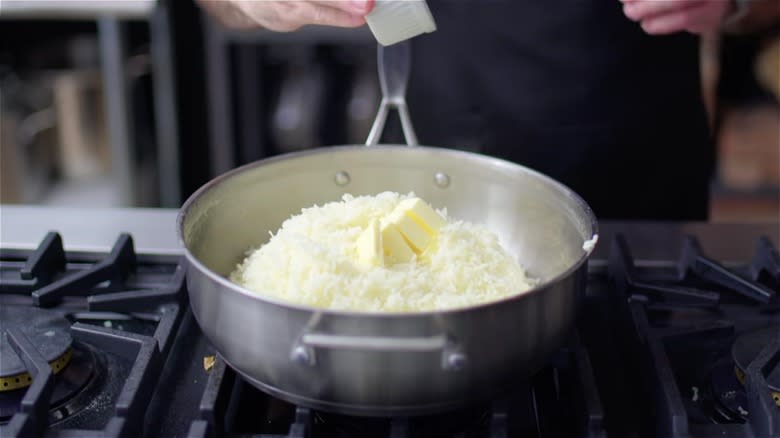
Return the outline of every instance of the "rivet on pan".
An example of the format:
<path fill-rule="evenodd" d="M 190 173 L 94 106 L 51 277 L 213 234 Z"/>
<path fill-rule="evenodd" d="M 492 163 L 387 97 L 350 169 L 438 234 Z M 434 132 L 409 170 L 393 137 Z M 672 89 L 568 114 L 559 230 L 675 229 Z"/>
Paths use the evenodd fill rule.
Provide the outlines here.
<path fill-rule="evenodd" d="M 464 368 L 466 364 L 466 356 L 462 353 L 451 353 L 447 356 L 446 363 L 446 368 L 452 370 L 456 370 L 454 371 L 460 370 Z"/>
<path fill-rule="evenodd" d="M 336 184 L 340 186 L 342 186 L 347 185 L 350 181 L 351 179 L 349 173 L 345 171 L 340 171 L 335 174 L 335 175 L 334 179 Z"/>
<path fill-rule="evenodd" d="M 296 346 L 291 353 L 291 359 L 295 362 L 302 365 L 314 365 L 314 360 L 313 356 L 310 351 L 306 347 L 302 346 Z"/>
<path fill-rule="evenodd" d="M 450 177 L 446 174 L 441 172 L 437 172 L 434 176 L 434 182 L 438 187 L 443 188 L 447 188 L 450 184 Z"/>

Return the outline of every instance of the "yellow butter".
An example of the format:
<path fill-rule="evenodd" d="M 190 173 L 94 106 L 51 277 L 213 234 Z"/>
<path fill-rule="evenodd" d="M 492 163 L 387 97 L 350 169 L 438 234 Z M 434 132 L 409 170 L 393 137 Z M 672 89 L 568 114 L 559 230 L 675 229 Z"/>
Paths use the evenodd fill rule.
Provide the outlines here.
<path fill-rule="evenodd" d="M 446 220 L 429 205 L 421 199 L 416 197 L 414 198 L 406 199 L 400 202 L 397 208 L 402 209 L 423 227 L 425 228 L 428 233 L 434 236 L 437 234 L 439 229 L 446 225 Z"/>
<path fill-rule="evenodd" d="M 375 219 L 370 222 L 368 227 L 362 232 L 357 241 L 357 247 L 358 257 L 361 263 L 368 266 L 384 266 L 384 257 L 382 241 L 382 235 L 380 231 L 379 221 Z"/>
<path fill-rule="evenodd" d="M 446 221 L 431 207 L 419 198 L 410 198 L 400 202 L 393 212 L 387 218 L 388 222 L 395 225 L 415 253 L 420 254 L 428 247 L 437 234 L 440 228 L 446 225 Z"/>
<path fill-rule="evenodd" d="M 430 244 L 433 236 L 427 231 L 425 226 L 416 221 L 409 212 L 399 209 L 397 209 L 387 217 L 387 221 L 395 226 L 415 253 L 419 254 Z"/>
<path fill-rule="evenodd" d="M 414 258 L 415 254 L 396 226 L 388 221 L 383 221 L 381 228 L 381 233 L 383 252 L 385 264 L 389 265 L 399 263 L 406 263 L 410 261 Z"/>

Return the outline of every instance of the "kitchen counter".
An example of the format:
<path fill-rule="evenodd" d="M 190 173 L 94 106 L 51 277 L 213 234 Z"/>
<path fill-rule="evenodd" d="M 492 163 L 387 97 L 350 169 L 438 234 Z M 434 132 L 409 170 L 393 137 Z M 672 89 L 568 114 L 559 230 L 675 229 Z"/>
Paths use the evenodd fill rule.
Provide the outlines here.
<path fill-rule="evenodd" d="M 33 0 L 3 0 L 0 4 L 0 18 L 61 18 L 84 19 L 106 16 L 125 18 L 143 18 L 148 16 L 158 0 Z"/>
<path fill-rule="evenodd" d="M 137 252 L 159 255 L 174 255 L 183 253 L 178 239 L 175 221 L 179 210 L 173 209 L 110 208 L 70 208 L 8 205 L 0 205 L 0 249 L 34 249 L 49 231 L 60 231 L 66 251 L 108 252 L 121 231 L 130 233 L 133 237 Z M 706 255 L 725 262 L 751 259 L 758 237 L 766 236 L 777 246 L 780 241 L 780 222 L 719 224 L 696 223 L 625 222 L 603 221 L 599 223 L 601 237 L 592 261 L 599 265 L 607 256 L 611 239 L 617 233 L 624 233 L 630 243 L 636 259 L 641 262 L 676 259 L 685 235 L 697 236 Z"/>
<path fill-rule="evenodd" d="M 137 252 L 159 255 L 170 255 L 181 254 L 182 250 L 178 240 L 175 222 L 178 211 L 173 209 L 111 208 L 80 208 L 0 205 L 0 249 L 34 249 L 49 231 L 58 231 L 62 237 L 64 248 L 69 251 L 108 252 L 120 233 L 126 232 L 132 235 Z"/>

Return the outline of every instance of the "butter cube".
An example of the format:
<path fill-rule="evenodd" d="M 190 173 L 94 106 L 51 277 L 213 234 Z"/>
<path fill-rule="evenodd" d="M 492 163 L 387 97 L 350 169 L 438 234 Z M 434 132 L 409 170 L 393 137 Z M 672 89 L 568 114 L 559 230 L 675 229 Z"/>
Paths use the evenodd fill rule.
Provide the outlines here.
<path fill-rule="evenodd" d="M 407 243 L 415 253 L 419 254 L 430 244 L 432 237 L 425 229 L 424 227 L 417 222 L 405 211 L 399 210 L 395 210 L 392 214 L 387 217 L 387 221 L 395 226 Z"/>
<path fill-rule="evenodd" d="M 384 259 L 386 264 L 406 263 L 412 260 L 415 254 L 401 233 L 395 225 L 384 220 L 381 226 L 381 234 Z"/>
<path fill-rule="evenodd" d="M 357 241 L 357 245 L 358 257 L 361 263 L 368 266 L 383 266 L 384 262 L 384 257 L 382 241 L 382 235 L 380 231 L 379 221 L 374 219 L 364 231 L 362 232 Z"/>
<path fill-rule="evenodd" d="M 387 221 L 396 227 L 416 254 L 422 253 L 430 244 L 440 228 L 447 223 L 433 208 L 419 198 L 410 198 L 399 203 L 395 210 L 388 216 Z"/>
<path fill-rule="evenodd" d="M 421 199 L 415 197 L 400 202 L 398 208 L 403 209 L 417 222 L 426 229 L 428 233 L 435 236 L 438 232 L 439 229 L 446 225 L 446 220 L 440 215 L 429 205 Z"/>

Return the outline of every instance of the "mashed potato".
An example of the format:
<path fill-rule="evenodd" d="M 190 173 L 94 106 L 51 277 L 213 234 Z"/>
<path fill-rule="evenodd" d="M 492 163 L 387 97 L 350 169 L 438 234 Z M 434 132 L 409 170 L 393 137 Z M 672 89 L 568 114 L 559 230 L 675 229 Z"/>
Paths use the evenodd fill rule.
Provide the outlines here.
<path fill-rule="evenodd" d="M 301 213 L 286 220 L 268 243 L 250 253 L 231 275 L 231 280 L 257 293 L 290 302 L 317 307 L 344 310 L 374 312 L 409 312 L 457 308 L 495 300 L 528 290 L 534 284 L 515 259 L 502 248 L 496 235 L 483 226 L 449 219 L 429 247 L 411 262 L 384 266 L 368 266 L 358 261 L 356 243 L 361 233 L 372 221 L 390 213 L 400 201 L 415 196 L 386 192 L 373 196 L 344 196 L 342 201 L 304 209 Z M 447 218 L 446 211 L 438 211 L 443 217 Z"/>

